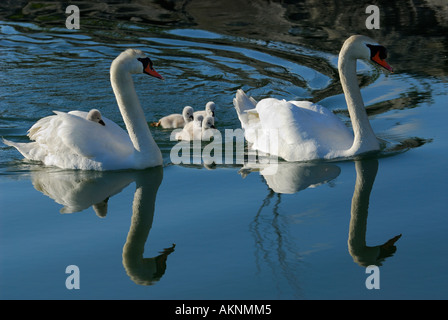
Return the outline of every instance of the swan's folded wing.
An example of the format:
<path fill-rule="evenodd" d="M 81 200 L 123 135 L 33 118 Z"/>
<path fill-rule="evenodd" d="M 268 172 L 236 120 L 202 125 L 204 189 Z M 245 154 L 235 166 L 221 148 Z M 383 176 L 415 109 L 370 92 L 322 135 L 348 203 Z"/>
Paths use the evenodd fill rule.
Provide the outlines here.
<path fill-rule="evenodd" d="M 280 100 L 272 98 L 262 99 L 258 104 L 257 108 L 260 117 L 261 125 L 264 131 L 271 131 L 271 135 L 276 134 L 283 144 L 301 144 L 306 137 L 303 136 L 300 123 L 297 119 L 303 119 L 302 111 L 297 108 L 292 104 L 284 100 Z"/>
<path fill-rule="evenodd" d="M 308 115 L 307 132 L 312 133 L 312 137 L 317 141 L 319 141 L 321 148 L 325 148 L 329 151 L 334 150 L 345 150 L 351 148 L 353 141 L 353 134 L 344 123 L 341 119 L 328 109 L 320 105 L 309 102 L 301 101 L 291 101 L 291 103 L 299 107 L 296 109 L 300 109 Z M 304 125 L 305 121 L 301 123 Z"/>
<path fill-rule="evenodd" d="M 64 155 L 68 151 L 62 141 L 58 133 L 58 127 L 62 124 L 62 120 L 58 114 L 46 117 L 45 117 L 38 120 L 28 131 L 28 136 L 30 140 L 34 140 L 41 157 L 40 161 L 44 161 L 46 157 L 50 154 L 60 154 Z"/>
<path fill-rule="evenodd" d="M 50 154 L 56 155 L 61 157 L 72 155 L 101 160 L 106 157 L 110 156 L 117 157 L 126 157 L 133 152 L 133 146 L 125 131 L 109 119 L 103 117 L 103 121 L 107 125 L 103 126 L 95 122 L 86 120 L 85 117 L 72 113 L 56 112 L 55 116 L 46 117 L 51 119 L 44 122 L 32 135 L 30 129 L 30 138 L 34 139 L 41 145 L 45 145 Z M 37 124 L 42 120 L 39 120 Z"/>
<path fill-rule="evenodd" d="M 289 161 L 304 160 L 308 160 L 325 157 L 334 148 L 349 148 L 353 140 L 351 133 L 339 119 L 330 111 L 325 108 L 307 101 L 288 101 L 269 98 L 271 99 L 264 99 L 258 103 L 257 108 L 264 134 L 263 140 L 270 139 L 269 146 L 270 150 L 264 151 L 272 154 L 276 154 Z M 261 138 L 259 144 L 261 145 Z"/>

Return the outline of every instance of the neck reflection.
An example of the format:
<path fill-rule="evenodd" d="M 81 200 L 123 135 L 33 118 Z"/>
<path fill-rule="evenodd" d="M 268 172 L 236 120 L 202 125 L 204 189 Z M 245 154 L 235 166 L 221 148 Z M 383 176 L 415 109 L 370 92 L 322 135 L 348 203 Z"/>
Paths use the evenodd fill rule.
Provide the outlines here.
<path fill-rule="evenodd" d="M 367 246 L 366 241 L 367 221 L 370 196 L 377 173 L 378 169 L 378 159 L 365 159 L 355 161 L 356 173 L 356 179 L 355 188 L 352 200 L 351 209 L 351 217 L 349 226 L 348 249 L 355 263 L 361 266 L 366 267 L 370 265 L 374 265 L 381 266 L 383 261 L 394 254 L 396 250 L 395 242 L 401 237 L 401 234 L 394 237 L 388 240 L 383 244 L 374 246 Z"/>
<path fill-rule="evenodd" d="M 163 168 L 161 166 L 137 171 L 115 171 L 107 172 L 51 169 L 47 168 L 32 171 L 32 182 L 35 189 L 41 192 L 63 206 L 60 213 L 73 213 L 83 211 L 91 207 L 99 217 L 106 218 L 109 208 L 108 199 L 121 192 L 134 181 L 136 185 L 133 202 L 131 223 L 127 238 L 122 251 L 122 263 L 129 277 L 136 283 L 142 285 L 151 285 L 159 281 L 166 271 L 168 255 L 174 251 L 174 244 L 170 247 L 162 250 L 160 254 L 154 257 L 147 258 L 143 256 L 146 242 L 153 222 L 157 192 L 163 178 Z"/>

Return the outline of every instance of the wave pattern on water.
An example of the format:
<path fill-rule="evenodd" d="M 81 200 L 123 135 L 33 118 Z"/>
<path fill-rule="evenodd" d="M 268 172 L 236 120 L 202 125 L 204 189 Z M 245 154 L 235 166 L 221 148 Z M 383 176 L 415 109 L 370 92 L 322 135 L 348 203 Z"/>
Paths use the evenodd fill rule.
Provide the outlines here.
<path fill-rule="evenodd" d="M 44 28 L 30 23 L 10 22 L 0 22 L 2 56 L 0 60 L 0 82 L 5 84 L 0 92 L 0 135 L 26 142 L 26 131 L 37 120 L 51 114 L 53 110 L 68 111 L 77 109 L 86 110 L 97 107 L 107 117 L 124 126 L 111 89 L 109 79 L 110 62 L 125 48 L 134 47 L 144 50 L 153 60 L 156 68 L 165 78 L 164 83 L 141 77 L 135 77 L 136 88 L 148 121 L 152 122 L 167 114 L 180 113 L 184 105 L 191 105 L 196 110 L 203 109 L 208 101 L 214 101 L 218 107 L 217 127 L 221 130 L 241 127 L 231 102 L 236 90 L 242 88 L 258 100 L 270 96 L 292 100 L 308 100 L 317 101 L 339 114 L 350 125 L 337 72 L 337 56 L 297 45 L 224 35 L 196 29 L 180 29 L 134 28 L 117 26 L 114 31 L 101 30 L 71 31 L 59 28 Z M 359 70 L 368 111 L 372 116 L 372 125 L 381 129 L 379 136 L 396 144 L 409 138 L 406 132 L 396 141 L 397 136 L 386 132 L 393 131 L 388 115 L 396 109 L 411 108 L 431 99 L 431 86 L 426 80 L 399 75 L 385 76 L 379 71 L 364 63 L 360 63 Z M 169 153 L 175 142 L 170 140 L 171 131 L 152 128 L 152 132 L 164 155 L 165 163 L 170 163 Z M 3 164 L 16 158 L 13 152 L 8 152 L 2 159 Z"/>

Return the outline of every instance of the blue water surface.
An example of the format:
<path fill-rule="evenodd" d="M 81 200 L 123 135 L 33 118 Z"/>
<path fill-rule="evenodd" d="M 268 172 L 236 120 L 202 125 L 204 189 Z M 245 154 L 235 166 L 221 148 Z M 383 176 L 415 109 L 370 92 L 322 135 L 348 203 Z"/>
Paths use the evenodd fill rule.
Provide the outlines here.
<path fill-rule="evenodd" d="M 277 176 L 263 175 L 264 166 L 252 167 L 233 162 L 207 166 L 200 164 L 174 164 L 169 153 L 177 142 L 170 140 L 171 131 L 151 127 L 151 131 L 163 154 L 165 166 L 141 171 L 87 172 L 45 167 L 38 163 L 24 161 L 16 149 L 0 144 L 0 299 L 398 299 L 446 299 L 448 253 L 447 230 L 448 223 L 446 190 L 447 133 L 446 127 L 448 88 L 446 77 L 407 73 L 404 69 L 388 75 L 368 64 L 359 63 L 361 77 L 371 79 L 363 84 L 362 91 L 374 131 L 383 142 L 384 149 L 379 155 L 341 161 L 302 163 L 279 162 Z M 344 98 L 335 75 L 337 54 L 279 41 L 268 42 L 191 28 L 151 28 L 149 32 L 140 33 L 141 28 L 106 31 L 70 31 L 59 28 L 41 27 L 33 23 L 2 21 L 0 25 L 0 136 L 15 141 L 28 142 L 26 132 L 33 123 L 57 110 L 61 111 L 99 109 L 107 117 L 124 126 L 109 81 L 109 67 L 112 60 L 127 47 L 141 48 L 151 57 L 157 70 L 166 80 L 135 77 L 136 89 L 149 123 L 191 104 L 198 111 L 210 100 L 217 104 L 217 127 L 221 131 L 240 127 L 232 102 L 236 90 L 242 88 L 257 99 L 272 96 L 289 100 L 322 98 L 320 103 L 334 111 L 350 126 Z M 367 289 L 368 265 L 379 265 L 379 289 Z M 79 289 L 68 289 L 66 267 L 73 265 L 79 268 Z"/>

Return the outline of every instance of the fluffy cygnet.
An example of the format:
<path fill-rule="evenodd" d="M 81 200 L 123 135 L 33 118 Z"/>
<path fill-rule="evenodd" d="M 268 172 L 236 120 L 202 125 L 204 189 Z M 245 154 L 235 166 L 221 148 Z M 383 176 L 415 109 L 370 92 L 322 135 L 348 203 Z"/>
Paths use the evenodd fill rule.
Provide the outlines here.
<path fill-rule="evenodd" d="M 192 107 L 190 106 L 186 106 L 183 110 L 182 114 L 173 114 L 166 116 L 162 118 L 157 122 L 151 124 L 151 126 L 155 126 L 156 127 L 160 126 L 163 128 L 168 129 L 183 128 L 185 125 L 193 120 L 193 115 L 194 111 Z"/>

